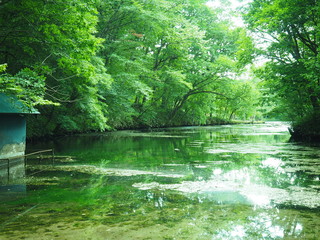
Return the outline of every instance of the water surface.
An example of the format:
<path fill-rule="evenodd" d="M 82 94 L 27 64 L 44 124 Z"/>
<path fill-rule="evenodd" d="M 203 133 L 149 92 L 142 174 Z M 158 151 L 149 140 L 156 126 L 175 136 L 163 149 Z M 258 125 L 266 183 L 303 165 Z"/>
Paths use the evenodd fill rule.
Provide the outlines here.
<path fill-rule="evenodd" d="M 320 232 L 320 147 L 315 144 L 306 145 L 290 142 L 286 124 L 278 122 L 256 125 L 234 125 L 206 127 L 190 127 L 163 129 L 150 131 L 121 131 L 112 133 L 92 134 L 61 138 L 51 142 L 29 143 L 28 151 L 53 148 L 58 156 L 54 165 L 49 161 L 29 161 L 26 170 L 26 178 L 20 179 L 10 185 L 12 189 L 1 194 L 0 239 L 318 239 Z"/>

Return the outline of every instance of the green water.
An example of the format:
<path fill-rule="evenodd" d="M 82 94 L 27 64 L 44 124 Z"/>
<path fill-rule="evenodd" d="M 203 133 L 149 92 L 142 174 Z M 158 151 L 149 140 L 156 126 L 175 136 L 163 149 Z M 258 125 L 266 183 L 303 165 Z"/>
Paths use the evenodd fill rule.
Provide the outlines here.
<path fill-rule="evenodd" d="M 10 185 L 12 189 L 1 194 L 0 223 L 0 239 L 193 239 L 320 239 L 320 145 L 305 145 L 290 142 L 286 124 L 277 122 L 258 125 L 245 125 L 173 128 L 149 131 L 122 131 L 104 134 L 92 134 L 61 138 L 54 141 L 28 144 L 28 151 L 54 148 L 56 155 L 69 157 L 57 157 L 54 165 L 49 161 L 29 161 L 26 170 L 26 178 L 20 179 Z"/>

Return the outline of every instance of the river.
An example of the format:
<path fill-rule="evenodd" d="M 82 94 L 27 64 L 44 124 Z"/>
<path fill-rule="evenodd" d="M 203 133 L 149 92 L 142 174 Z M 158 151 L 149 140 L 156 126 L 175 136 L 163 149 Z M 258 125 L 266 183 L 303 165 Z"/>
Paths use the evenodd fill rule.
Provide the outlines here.
<path fill-rule="evenodd" d="M 61 138 L 46 142 L 28 143 L 28 151 L 53 148 L 57 156 L 54 166 L 48 160 L 29 162 L 26 168 L 26 176 L 16 184 L 24 186 L 22 191 L 12 190 L 11 194 L 1 194 L 0 239 L 90 239 L 95 240 L 106 239 L 110 240 L 135 239 L 222 239 L 319 239 L 320 233 L 320 145 L 291 142 L 286 123 L 278 122 L 268 122 L 264 124 L 232 125 L 200 127 L 188 127 L 161 129 L 146 131 L 124 131 L 96 134 L 86 134 Z"/>

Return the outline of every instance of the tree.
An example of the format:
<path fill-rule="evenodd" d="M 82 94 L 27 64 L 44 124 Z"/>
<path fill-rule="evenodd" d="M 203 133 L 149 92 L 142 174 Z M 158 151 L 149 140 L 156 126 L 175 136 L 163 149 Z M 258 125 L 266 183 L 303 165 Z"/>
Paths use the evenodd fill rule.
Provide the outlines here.
<path fill-rule="evenodd" d="M 43 126 L 47 134 L 53 132 L 97 130 L 104 130 L 106 126 L 106 106 L 97 94 L 97 87 L 106 88 L 110 82 L 110 78 L 106 73 L 103 63 L 96 54 L 101 46 L 102 39 L 95 37 L 97 21 L 96 1 L 64 1 L 60 0 L 48 1 L 25 0 L 27 1 L 12 0 L 1 3 L 0 8 L 0 20 L 1 30 L 0 39 L 1 43 L 0 50 L 1 54 L 0 61 L 7 64 L 9 73 L 14 74 L 25 68 L 29 68 L 34 73 L 45 77 L 45 99 L 60 103 L 60 106 L 46 106 L 40 107 Z M 39 126 L 39 120 L 36 125 Z"/>
<path fill-rule="evenodd" d="M 69 132 L 100 131 L 110 128 L 149 127 L 188 124 L 207 124 L 218 102 L 238 96 L 247 89 L 233 86 L 234 81 L 251 61 L 255 53 L 252 41 L 244 29 L 232 27 L 231 22 L 220 16 L 221 12 L 207 7 L 204 0 L 89 0 L 46 1 L 26 0 L 9 0 L 0 2 L 0 42 L 0 63 L 6 63 L 8 67 L 6 74 L 0 76 L 4 81 L 1 92 L 13 92 L 32 105 L 36 105 L 42 114 L 35 122 L 32 118 L 29 125 L 33 135 L 58 134 Z M 247 110 L 240 108 L 236 111 L 240 115 Z"/>
<path fill-rule="evenodd" d="M 245 18 L 252 30 L 262 33 L 264 37 L 268 36 L 269 44 L 264 54 L 272 61 L 267 63 L 265 70 L 264 79 L 270 83 L 268 85 L 272 91 L 277 93 L 277 97 L 282 100 L 284 108 L 288 113 L 291 119 L 295 121 L 294 128 L 299 135 L 303 132 L 306 134 L 316 135 L 320 133 L 319 128 L 312 129 L 317 125 L 316 123 L 319 119 L 320 107 L 319 99 L 320 95 L 319 62 L 319 14 L 320 14 L 318 1 L 310 0 L 305 1 L 299 0 L 290 1 L 278 0 L 259 0 L 251 3 L 245 14 Z M 315 122 L 311 125 L 310 118 Z M 310 129 L 306 129 L 308 124 Z M 308 121 L 304 120 L 305 116 Z"/>
<path fill-rule="evenodd" d="M 34 106 L 47 104 L 54 105 L 58 104 L 44 99 L 45 91 L 45 78 L 39 75 L 33 71 L 27 68 L 23 69 L 19 72 L 13 76 L 9 74 L 3 73 L 6 69 L 6 64 L 2 64 L 0 67 L 0 92 L 4 93 L 8 95 L 13 95 L 19 98 L 26 108 L 27 109 L 31 110 Z"/>
<path fill-rule="evenodd" d="M 105 39 L 105 47 L 101 53 L 105 58 L 108 71 L 114 78 L 112 88 L 102 93 L 107 102 L 111 102 L 109 110 L 111 123 L 126 127 L 134 125 L 153 126 L 188 124 L 185 120 L 189 118 L 186 104 L 196 98 L 205 100 L 202 104 L 193 107 L 199 109 L 197 122 L 194 116 L 192 122 L 199 124 L 206 122 L 207 115 L 203 106 L 213 104 L 212 99 L 216 97 L 227 97 L 222 94 L 226 82 L 230 81 L 230 76 L 238 73 L 253 59 L 254 49 L 252 42 L 243 29 L 230 29 L 230 23 L 220 20 L 216 12 L 205 5 L 205 1 L 150 1 L 146 2 L 126 0 L 126 1 L 105 2 L 102 8 L 105 13 L 100 15 L 99 28 L 99 36 Z M 197 95 L 216 95 L 212 98 L 207 96 L 202 98 Z"/>

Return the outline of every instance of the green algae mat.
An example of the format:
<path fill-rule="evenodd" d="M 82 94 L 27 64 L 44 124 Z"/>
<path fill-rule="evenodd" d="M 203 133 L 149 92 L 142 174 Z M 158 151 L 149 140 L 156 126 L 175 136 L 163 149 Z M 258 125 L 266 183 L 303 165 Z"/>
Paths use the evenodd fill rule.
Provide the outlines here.
<path fill-rule="evenodd" d="M 224 239 L 318 239 L 320 232 L 320 146 L 316 144 L 302 144 L 291 142 L 286 123 L 270 122 L 265 124 L 173 128 L 148 131 L 123 131 L 101 134 L 89 134 L 62 138 L 52 141 L 28 144 L 28 150 L 54 148 L 57 156 L 54 166 L 50 161 L 32 161 L 27 165 L 23 176 L 0 188 L 0 239 L 98 239 Z"/>

